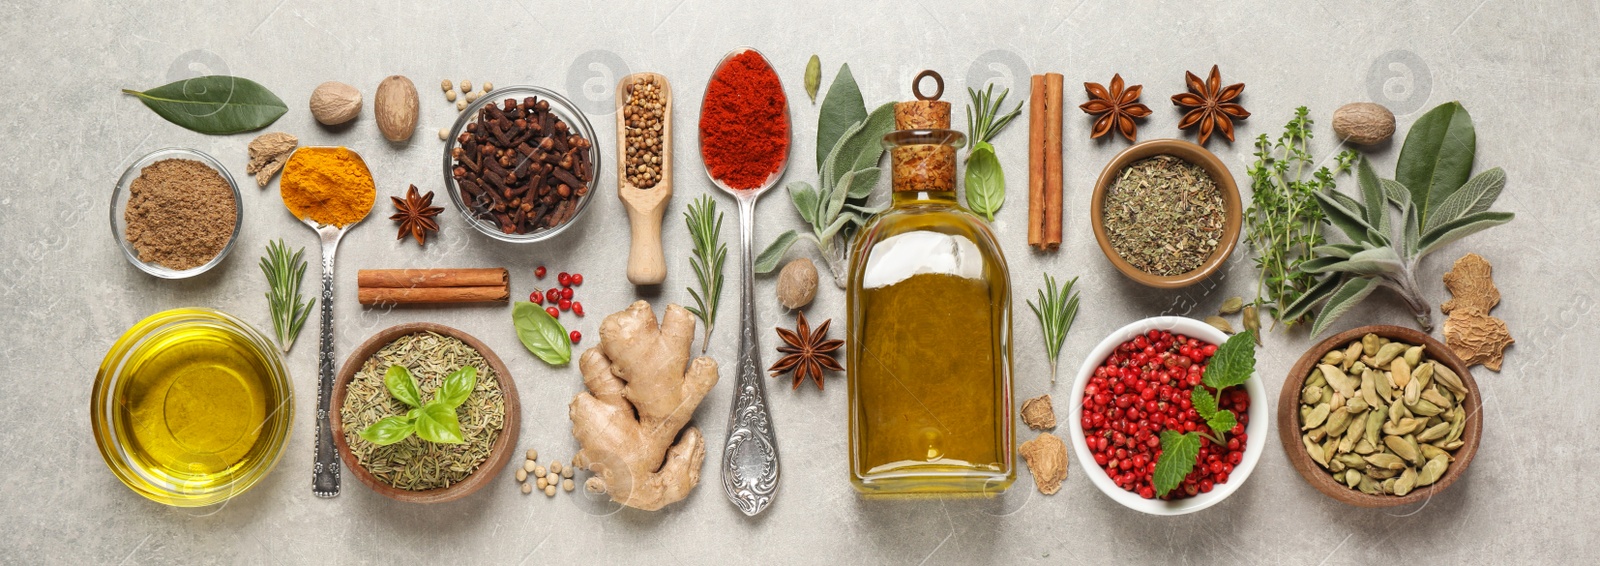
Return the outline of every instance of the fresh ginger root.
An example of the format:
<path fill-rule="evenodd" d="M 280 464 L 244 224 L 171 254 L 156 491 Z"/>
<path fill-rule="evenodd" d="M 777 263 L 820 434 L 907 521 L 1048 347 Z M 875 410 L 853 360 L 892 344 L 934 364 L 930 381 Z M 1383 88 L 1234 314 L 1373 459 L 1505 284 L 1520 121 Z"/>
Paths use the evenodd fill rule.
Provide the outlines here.
<path fill-rule="evenodd" d="M 608 493 L 613 501 L 629 507 L 653 511 L 685 498 L 698 482 L 705 454 L 704 439 L 697 427 L 685 427 L 699 404 L 719 379 L 717 363 L 707 356 L 689 360 L 696 319 L 685 308 L 669 303 L 659 326 L 648 302 L 640 300 L 623 311 L 606 316 L 600 327 L 600 342 L 582 354 L 579 364 L 587 390 L 577 395 L 568 407 L 574 436 L 582 446 L 573 462 L 597 474 L 584 485 L 591 491 Z"/>

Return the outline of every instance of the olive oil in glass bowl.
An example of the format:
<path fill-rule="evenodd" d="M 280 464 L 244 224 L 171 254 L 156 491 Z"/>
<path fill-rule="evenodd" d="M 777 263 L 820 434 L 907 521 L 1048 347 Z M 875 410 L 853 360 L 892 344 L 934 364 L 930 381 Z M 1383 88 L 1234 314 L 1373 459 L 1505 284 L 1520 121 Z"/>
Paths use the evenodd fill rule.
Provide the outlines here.
<path fill-rule="evenodd" d="M 280 357 L 268 338 L 250 325 L 226 313 L 202 308 L 181 308 L 157 313 L 132 326 L 113 346 L 100 367 L 92 396 L 91 419 L 99 451 L 117 478 L 140 495 L 168 505 L 192 507 L 217 504 L 249 489 L 269 472 L 282 454 L 292 422 L 292 388 Z"/>

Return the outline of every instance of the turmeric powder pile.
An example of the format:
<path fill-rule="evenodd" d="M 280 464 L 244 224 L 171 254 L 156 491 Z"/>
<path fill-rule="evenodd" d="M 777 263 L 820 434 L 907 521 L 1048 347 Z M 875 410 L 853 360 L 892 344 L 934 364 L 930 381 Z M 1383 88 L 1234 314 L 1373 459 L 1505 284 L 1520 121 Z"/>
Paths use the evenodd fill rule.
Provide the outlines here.
<path fill-rule="evenodd" d="M 375 200 L 375 190 L 372 176 L 359 155 L 344 147 L 307 147 L 296 150 L 285 167 L 280 184 L 280 191 L 285 207 L 298 218 L 310 220 L 322 225 L 344 226 L 360 221 L 370 212 Z"/>

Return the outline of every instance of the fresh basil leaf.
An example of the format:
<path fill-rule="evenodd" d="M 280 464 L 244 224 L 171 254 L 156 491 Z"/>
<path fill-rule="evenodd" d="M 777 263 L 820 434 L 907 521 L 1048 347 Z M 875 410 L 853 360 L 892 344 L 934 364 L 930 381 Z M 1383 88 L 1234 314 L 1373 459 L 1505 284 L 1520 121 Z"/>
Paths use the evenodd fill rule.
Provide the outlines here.
<path fill-rule="evenodd" d="M 1358 184 L 1362 197 L 1362 210 L 1366 222 L 1380 232 L 1388 233 L 1388 219 L 1387 200 L 1383 193 L 1381 183 L 1368 160 L 1363 156 L 1357 163 L 1357 174 Z"/>
<path fill-rule="evenodd" d="M 453 409 L 463 404 L 474 390 L 477 380 L 477 368 L 470 366 L 460 368 L 445 377 L 441 385 L 434 395 L 433 403 L 443 404 Z"/>
<path fill-rule="evenodd" d="M 974 212 L 982 215 L 990 222 L 994 222 L 994 214 L 1003 204 L 1005 197 L 1005 180 L 1001 164 L 997 158 L 991 145 L 986 142 L 979 142 L 969 156 L 965 178 L 967 206 Z"/>
<path fill-rule="evenodd" d="M 529 351 L 550 365 L 563 365 L 569 362 L 571 357 L 571 343 L 564 327 L 544 309 L 530 302 L 521 301 L 516 303 L 513 310 L 513 322 L 519 339 Z"/>
<path fill-rule="evenodd" d="M 803 181 L 794 181 L 786 185 L 786 189 L 795 208 L 806 222 L 814 224 L 819 196 L 817 192 L 810 184 Z"/>
<path fill-rule="evenodd" d="M 862 95 L 847 64 L 843 64 L 831 84 L 819 110 L 817 142 L 816 149 L 818 170 L 821 171 L 829 153 L 852 125 L 867 119 L 868 115 Z"/>
<path fill-rule="evenodd" d="M 1419 219 L 1427 226 L 1435 210 L 1468 180 L 1475 155 L 1475 131 L 1470 115 L 1459 102 L 1449 102 L 1434 108 L 1418 119 L 1409 130 L 1397 160 L 1395 179 L 1409 189 L 1412 201 L 1418 208 Z"/>
<path fill-rule="evenodd" d="M 799 234 L 792 229 L 782 234 L 757 256 L 754 266 L 755 273 L 764 274 L 773 271 L 789 249 L 798 238 Z"/>
<path fill-rule="evenodd" d="M 1201 418 L 1208 419 L 1218 411 L 1217 400 L 1209 391 L 1203 388 L 1197 387 L 1192 390 L 1191 397 L 1192 407 Z"/>
<path fill-rule="evenodd" d="M 862 123 L 860 129 L 840 140 L 832 181 L 838 182 L 846 170 L 855 171 L 877 166 L 884 152 L 883 136 L 894 130 L 893 103 L 885 103 L 872 111 Z"/>
<path fill-rule="evenodd" d="M 1204 384 L 1219 391 L 1229 387 L 1242 384 L 1250 378 L 1255 369 L 1255 346 L 1254 331 L 1244 330 L 1228 338 L 1223 344 L 1219 345 L 1215 354 L 1207 363 L 1202 380 Z"/>
<path fill-rule="evenodd" d="M 424 406 L 416 419 L 415 431 L 418 437 L 429 442 L 448 444 L 459 444 L 464 442 L 455 408 L 447 406 L 442 403 L 435 402 Z"/>
<path fill-rule="evenodd" d="M 1471 214 L 1487 212 L 1504 188 L 1506 180 L 1505 172 L 1501 168 L 1497 167 L 1480 173 L 1472 178 L 1456 192 L 1442 202 L 1430 216 L 1425 229 L 1430 231 L 1441 225 Z"/>
<path fill-rule="evenodd" d="M 399 442 L 410 436 L 416 429 L 414 420 L 409 418 L 397 416 L 390 416 L 379 420 L 358 433 L 360 437 L 376 445 L 385 446 Z"/>
<path fill-rule="evenodd" d="M 404 366 L 392 365 L 386 371 L 384 380 L 386 388 L 392 397 L 413 408 L 421 406 L 420 392 L 411 373 Z"/>
<path fill-rule="evenodd" d="M 123 88 L 122 93 L 136 96 L 149 108 L 168 121 L 193 131 L 206 134 L 230 134 L 258 130 L 271 124 L 288 111 L 280 98 L 259 84 L 244 78 L 221 75 L 211 75 L 177 81 L 142 92 Z"/>
<path fill-rule="evenodd" d="M 1418 245 L 1418 256 L 1424 256 L 1445 245 L 1485 229 L 1507 223 L 1514 218 L 1514 214 L 1507 212 L 1482 212 L 1468 215 L 1456 220 L 1440 225 L 1422 236 Z"/>
<path fill-rule="evenodd" d="M 1375 290 L 1378 286 L 1375 279 L 1363 277 L 1356 277 L 1345 280 L 1337 290 L 1332 293 L 1314 320 L 1311 332 L 1312 337 L 1319 335 L 1330 325 L 1347 311 L 1363 300 Z"/>
<path fill-rule="evenodd" d="M 1157 460 L 1152 479 L 1152 483 L 1158 497 L 1162 497 L 1180 485 L 1184 479 L 1193 471 L 1199 451 L 1200 441 L 1199 434 L 1192 432 L 1179 434 L 1171 430 L 1162 430 L 1160 438 L 1162 453 Z"/>

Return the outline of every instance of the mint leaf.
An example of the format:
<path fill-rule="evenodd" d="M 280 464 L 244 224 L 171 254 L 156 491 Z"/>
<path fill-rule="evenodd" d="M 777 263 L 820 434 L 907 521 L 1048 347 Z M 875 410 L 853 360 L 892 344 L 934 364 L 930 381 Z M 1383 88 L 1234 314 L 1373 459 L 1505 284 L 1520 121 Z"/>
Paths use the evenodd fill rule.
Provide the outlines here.
<path fill-rule="evenodd" d="M 1233 412 L 1226 410 L 1221 410 L 1206 418 L 1208 426 L 1218 434 L 1219 438 L 1228 433 L 1237 423 L 1236 418 Z"/>
<path fill-rule="evenodd" d="M 1234 335 L 1219 346 L 1215 355 L 1209 362 L 1203 374 L 1203 384 L 1220 391 L 1228 387 L 1242 384 L 1250 378 L 1254 371 L 1255 361 L 1255 345 L 1253 331 L 1247 330 Z"/>
<path fill-rule="evenodd" d="M 1161 437 L 1162 454 L 1157 460 L 1152 483 L 1158 497 L 1162 497 L 1180 485 L 1185 477 L 1193 471 L 1199 451 L 1200 437 L 1194 432 L 1179 434 L 1171 430 L 1162 430 Z"/>
<path fill-rule="evenodd" d="M 1192 392 L 1191 396 L 1192 406 L 1200 417 L 1204 419 L 1210 419 L 1212 415 L 1217 412 L 1217 401 L 1206 389 L 1196 387 Z"/>

